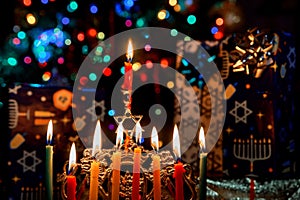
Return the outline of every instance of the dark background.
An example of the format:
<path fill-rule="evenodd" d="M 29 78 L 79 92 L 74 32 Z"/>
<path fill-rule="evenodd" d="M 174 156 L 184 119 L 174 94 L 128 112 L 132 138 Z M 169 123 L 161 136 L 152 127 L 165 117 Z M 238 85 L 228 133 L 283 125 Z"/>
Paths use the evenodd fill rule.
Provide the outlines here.
<path fill-rule="evenodd" d="M 239 13 L 243 18 L 242 23 L 237 26 L 227 27 L 224 32 L 225 36 L 238 32 L 242 32 L 253 27 L 265 28 L 274 31 L 285 31 L 291 33 L 295 38 L 297 57 L 299 54 L 299 26 L 300 22 L 296 20 L 299 10 L 299 4 L 297 0 L 235 0 L 237 7 L 228 7 L 229 10 L 237 9 Z M 178 14 L 174 13 L 175 19 L 170 22 L 156 20 L 151 16 L 151 12 L 158 9 L 161 5 L 168 3 L 157 0 L 149 1 L 140 0 L 135 2 L 140 6 L 139 12 L 148 13 L 148 17 L 155 20 L 148 20 L 148 26 L 157 26 L 169 28 L 177 28 L 178 31 L 191 36 L 195 39 L 202 40 L 213 40 L 210 30 L 215 18 L 226 11 L 212 8 L 218 1 L 202 0 L 196 1 L 195 6 L 189 12 L 194 13 L 197 17 L 197 26 L 189 27 L 185 25 L 185 13 Z M 2 2 L 0 9 L 0 50 L 7 43 L 7 39 L 12 32 L 12 27 L 20 20 L 20 16 L 18 12 L 21 8 L 20 1 L 13 0 Z M 101 31 L 105 32 L 107 38 L 108 37 L 128 29 L 124 24 L 124 18 L 117 15 L 114 11 L 114 3 L 119 1 L 104 1 L 99 1 L 101 4 L 101 16 L 98 17 L 101 24 Z M 1 104 L 0 111 L 0 128 L 1 132 L 0 149 L 0 160 L 1 166 L 5 163 L 5 159 L 7 148 L 8 131 L 5 105 Z M 295 111 L 295 120 L 294 118 L 296 141 L 298 156 L 300 153 L 300 134 L 300 130 L 298 121 L 300 117 L 299 103 L 300 81 L 298 77 L 300 75 L 299 66 L 299 62 L 297 62 L 294 91 L 296 104 Z M 0 74 L 5 80 L 7 84 L 17 81 L 24 82 L 41 82 L 40 75 L 42 72 L 38 69 L 29 75 L 17 76 L 16 74 L 8 75 L 3 75 L 0 70 Z M 83 58 L 79 55 L 79 51 L 75 51 L 75 54 L 66 62 L 69 62 L 68 68 L 59 67 L 59 72 L 66 77 L 70 77 L 70 72 L 76 72 Z M 83 22 L 90 20 L 89 15 L 83 11 L 73 15 L 73 17 L 78 19 L 78 29 L 84 29 L 85 23 Z M 48 8 L 47 12 L 54 14 L 66 6 L 67 2 L 57 0 L 55 6 Z M 0 186 L 5 185 L 6 169 L 6 163 L 2 168 L 0 176 L 5 178 L 0 180 Z M 6 87 L 1 87 L 1 102 L 5 102 L 7 89 Z M 33 2 L 32 10 L 39 10 L 43 9 Z M 300 174 L 300 168 L 296 165 L 298 177 Z M 79 4 L 89 3 L 91 1 L 83 1 Z M 70 84 L 72 84 L 72 80 L 68 79 Z M 93 47 L 93 41 L 89 44 Z"/>

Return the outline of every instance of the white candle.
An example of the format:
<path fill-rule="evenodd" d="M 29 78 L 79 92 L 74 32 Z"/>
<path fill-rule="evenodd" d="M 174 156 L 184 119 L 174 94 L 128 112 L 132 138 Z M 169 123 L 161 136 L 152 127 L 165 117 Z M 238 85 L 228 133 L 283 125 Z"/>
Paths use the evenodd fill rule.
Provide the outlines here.
<path fill-rule="evenodd" d="M 200 169 L 199 178 L 200 176 L 199 189 L 199 199 L 201 200 L 205 200 L 206 198 L 206 176 L 207 158 L 207 154 L 205 151 L 205 141 L 204 130 L 202 126 L 200 129 L 199 137 L 200 153 L 200 161 L 199 165 Z"/>
<path fill-rule="evenodd" d="M 161 187 L 160 170 L 160 157 L 157 153 L 155 154 L 154 154 L 152 158 L 153 162 L 153 181 L 154 195 L 154 200 L 160 200 L 161 198 Z M 152 132 L 151 141 L 151 145 L 156 152 L 158 152 L 159 148 L 158 139 L 158 135 L 157 131 L 155 127 L 153 127 Z"/>

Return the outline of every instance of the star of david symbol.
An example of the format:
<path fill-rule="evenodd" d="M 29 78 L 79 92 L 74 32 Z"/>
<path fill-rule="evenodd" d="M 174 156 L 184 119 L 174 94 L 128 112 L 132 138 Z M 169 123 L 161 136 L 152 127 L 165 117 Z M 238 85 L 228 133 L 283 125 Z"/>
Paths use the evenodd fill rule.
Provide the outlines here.
<path fill-rule="evenodd" d="M 141 115 L 132 115 L 130 110 L 128 109 L 126 109 L 124 115 L 120 116 L 115 116 L 114 118 L 117 124 L 122 124 L 124 128 L 128 133 L 131 137 L 132 136 L 135 129 L 137 123 L 141 120 L 143 116 Z"/>
<path fill-rule="evenodd" d="M 91 116 L 92 117 L 92 121 L 96 121 L 98 118 L 99 116 L 102 121 L 104 120 L 105 113 L 105 109 L 106 109 L 104 104 L 104 100 L 103 100 L 99 102 L 98 102 L 94 100 L 93 99 L 92 106 L 86 109 L 86 110 Z M 99 115 L 96 114 L 96 110 L 94 110 L 98 107 L 101 108 L 101 114 Z"/>
<path fill-rule="evenodd" d="M 287 56 L 288 60 L 290 64 L 290 68 L 294 68 L 295 70 L 296 58 L 295 60 L 296 55 L 295 48 L 290 47 L 290 50 Z"/>
<path fill-rule="evenodd" d="M 234 109 L 232 109 L 229 113 L 235 117 L 235 123 L 237 123 L 241 121 L 245 123 L 246 125 L 247 123 L 247 116 L 251 114 L 252 112 L 251 110 L 247 108 L 247 102 L 246 100 L 241 103 L 240 103 L 236 101 L 235 100 L 235 105 Z M 242 108 L 244 111 L 242 116 L 239 116 L 238 111 L 239 108 Z"/>
<path fill-rule="evenodd" d="M 23 153 L 23 157 L 18 160 L 17 159 L 17 163 L 18 163 L 23 166 L 23 172 L 25 172 L 31 170 L 33 172 L 37 171 L 36 170 L 36 166 L 42 162 L 40 158 L 39 160 L 36 156 L 36 151 L 33 151 L 30 153 L 24 150 Z M 30 163 L 26 162 L 28 157 L 32 159 L 32 163 L 28 164 Z"/>

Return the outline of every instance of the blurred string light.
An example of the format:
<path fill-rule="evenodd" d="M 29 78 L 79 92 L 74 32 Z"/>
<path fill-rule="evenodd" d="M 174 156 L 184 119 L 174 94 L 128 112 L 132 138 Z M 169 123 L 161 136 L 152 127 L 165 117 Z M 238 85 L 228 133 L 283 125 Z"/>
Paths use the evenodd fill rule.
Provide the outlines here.
<path fill-rule="evenodd" d="M 45 82 L 50 80 L 51 76 L 52 76 L 51 72 L 47 71 L 42 75 L 43 82 L 44 80 Z"/>
<path fill-rule="evenodd" d="M 196 16 L 194 15 L 189 15 L 187 18 L 187 20 L 188 24 L 192 25 L 196 23 Z"/>
<path fill-rule="evenodd" d="M 76 1 L 70 1 L 70 2 L 67 6 L 68 13 L 69 12 L 71 13 L 74 12 L 78 9 L 78 5 Z"/>
<path fill-rule="evenodd" d="M 157 18 L 160 20 L 168 19 L 170 15 L 169 11 L 168 11 L 164 9 L 162 10 L 160 10 L 157 14 Z"/>
<path fill-rule="evenodd" d="M 95 4 L 91 4 L 90 7 L 90 11 L 92 14 L 96 14 L 98 12 L 98 8 Z"/>
<path fill-rule="evenodd" d="M 48 62 L 52 57 L 58 53 L 61 53 L 61 49 L 59 48 L 63 48 L 65 45 L 65 40 L 69 38 L 69 35 L 65 32 L 57 28 L 53 28 L 55 29 L 51 29 L 41 32 L 40 34 L 36 34 L 36 36 L 33 43 L 32 50 L 33 53 L 38 61 L 38 62 L 43 63 Z M 40 30 L 36 30 L 37 32 Z"/>
<path fill-rule="evenodd" d="M 26 6 L 31 6 L 32 3 L 31 0 L 23 0 L 23 4 Z"/>
<path fill-rule="evenodd" d="M 27 19 L 28 24 L 33 25 L 35 25 L 37 23 L 37 19 L 36 18 L 32 13 L 28 13 L 26 16 L 26 21 Z"/>

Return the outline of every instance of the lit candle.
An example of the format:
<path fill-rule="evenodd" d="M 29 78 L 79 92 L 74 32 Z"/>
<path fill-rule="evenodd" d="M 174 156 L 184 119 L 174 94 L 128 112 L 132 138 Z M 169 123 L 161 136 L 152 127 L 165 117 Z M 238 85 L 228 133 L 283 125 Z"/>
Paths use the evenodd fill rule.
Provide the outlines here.
<path fill-rule="evenodd" d="M 200 129 L 199 137 L 200 153 L 200 165 L 199 163 L 200 171 L 199 176 L 200 180 L 199 187 L 199 199 L 201 200 L 205 200 L 206 198 L 206 176 L 207 158 L 207 154 L 205 151 L 205 141 L 204 130 L 202 126 Z"/>
<path fill-rule="evenodd" d="M 117 200 L 119 199 L 120 181 L 120 176 L 121 158 L 121 152 L 119 149 L 122 143 L 123 135 L 123 131 L 124 129 L 122 123 L 120 123 L 117 129 L 116 145 L 117 151 L 113 153 L 112 160 L 112 170 L 113 168 L 112 177 L 112 181 L 111 179 L 112 184 L 112 188 L 111 199 L 113 200 Z"/>
<path fill-rule="evenodd" d="M 183 164 L 180 160 L 181 153 L 180 150 L 180 142 L 178 130 L 177 125 L 174 126 L 173 139 L 173 149 L 174 153 L 177 158 L 177 161 L 174 166 L 174 172 L 173 176 L 175 179 L 175 200 L 184 200 L 183 175 L 185 171 Z"/>
<path fill-rule="evenodd" d="M 130 110 L 131 106 L 131 97 L 133 76 L 132 65 L 131 60 L 132 62 L 133 54 L 133 48 L 131 40 L 129 40 L 128 44 L 126 58 L 127 56 L 127 60 L 128 61 L 124 62 L 125 72 L 123 85 L 121 86 L 122 88 L 123 89 L 128 91 L 128 97 L 129 103 L 128 105 Z"/>
<path fill-rule="evenodd" d="M 69 165 L 68 170 L 69 174 L 67 176 L 67 200 L 76 200 L 76 178 L 75 176 L 70 174 L 71 170 L 72 171 L 76 164 L 76 154 L 75 143 L 73 142 L 71 147 L 69 159 Z"/>
<path fill-rule="evenodd" d="M 132 200 L 138 200 L 140 199 L 139 194 L 140 176 L 140 165 L 141 153 L 141 149 L 138 145 L 134 150 L 133 161 L 133 171 L 132 190 Z M 136 128 L 136 135 L 135 133 L 136 142 L 137 144 L 141 144 L 142 132 L 141 125 L 140 127 L 139 123 L 138 121 Z"/>
<path fill-rule="evenodd" d="M 158 137 L 157 131 L 155 127 L 153 127 L 152 131 L 151 140 L 151 144 L 153 148 L 156 152 L 152 157 L 153 163 L 153 176 L 154 194 L 154 200 L 161 200 L 161 187 L 160 170 L 160 156 L 157 154 L 158 150 L 159 150 Z"/>
<path fill-rule="evenodd" d="M 96 159 L 94 160 L 93 160 L 91 164 L 90 175 L 90 183 L 89 200 L 97 200 L 98 198 L 98 183 L 99 185 L 98 178 L 100 170 L 99 167 L 99 163 Z M 102 143 L 101 140 L 101 131 L 100 120 L 98 120 L 96 126 L 94 133 L 93 144 L 92 155 L 95 159 L 95 155 L 100 152 Z"/>
<path fill-rule="evenodd" d="M 48 200 L 52 200 L 53 198 L 53 146 L 51 145 L 53 133 L 53 124 L 51 119 L 48 124 L 47 135 L 46 155 L 46 175 L 45 173 L 46 181 L 46 192 L 47 198 Z"/>

